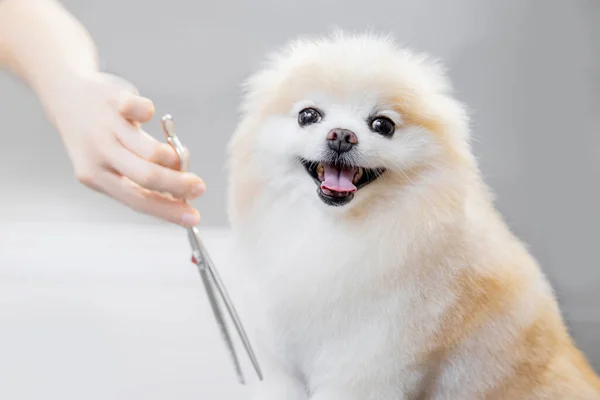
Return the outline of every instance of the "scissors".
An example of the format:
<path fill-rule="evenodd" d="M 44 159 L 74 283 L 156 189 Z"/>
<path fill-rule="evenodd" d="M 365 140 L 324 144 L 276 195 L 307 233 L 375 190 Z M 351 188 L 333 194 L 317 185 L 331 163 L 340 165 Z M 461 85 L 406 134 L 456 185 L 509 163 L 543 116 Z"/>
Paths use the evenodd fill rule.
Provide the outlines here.
<path fill-rule="evenodd" d="M 189 242 L 192 250 L 192 261 L 197 267 L 203 282 L 210 304 L 221 334 L 231 356 L 238 379 L 241 384 L 245 384 L 244 376 L 221 308 L 220 302 L 216 295 L 220 296 L 230 316 L 258 377 L 262 382 L 263 376 L 255 354 L 233 304 L 201 239 L 197 227 L 187 229 Z M 167 142 L 174 149 L 180 160 L 180 171 L 189 171 L 189 161 L 185 154 L 183 146 L 174 132 L 172 115 L 167 114 L 162 118 L 161 123 Z"/>

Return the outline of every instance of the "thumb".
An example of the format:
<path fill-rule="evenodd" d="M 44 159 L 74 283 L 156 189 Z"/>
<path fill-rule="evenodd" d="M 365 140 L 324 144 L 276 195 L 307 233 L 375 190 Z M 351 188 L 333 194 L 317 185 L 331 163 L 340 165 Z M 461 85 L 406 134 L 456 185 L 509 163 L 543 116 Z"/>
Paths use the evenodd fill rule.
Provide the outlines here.
<path fill-rule="evenodd" d="M 121 97 L 118 111 L 124 118 L 133 123 L 146 123 L 153 117 L 155 110 L 153 103 L 149 98 L 142 97 L 130 92 L 124 92 Z"/>

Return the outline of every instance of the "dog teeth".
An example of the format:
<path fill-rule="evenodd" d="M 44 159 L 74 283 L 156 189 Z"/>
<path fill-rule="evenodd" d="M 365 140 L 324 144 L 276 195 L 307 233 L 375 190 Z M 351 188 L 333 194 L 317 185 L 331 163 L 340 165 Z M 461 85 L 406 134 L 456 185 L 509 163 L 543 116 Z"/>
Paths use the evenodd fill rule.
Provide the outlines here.
<path fill-rule="evenodd" d="M 364 172 L 363 168 L 359 167 L 356 172 L 353 179 L 353 183 L 356 184 L 362 177 L 364 173 Z"/>
<path fill-rule="evenodd" d="M 324 165 L 321 163 L 319 163 L 317 167 L 317 172 L 319 180 L 322 181 L 324 180 Z"/>

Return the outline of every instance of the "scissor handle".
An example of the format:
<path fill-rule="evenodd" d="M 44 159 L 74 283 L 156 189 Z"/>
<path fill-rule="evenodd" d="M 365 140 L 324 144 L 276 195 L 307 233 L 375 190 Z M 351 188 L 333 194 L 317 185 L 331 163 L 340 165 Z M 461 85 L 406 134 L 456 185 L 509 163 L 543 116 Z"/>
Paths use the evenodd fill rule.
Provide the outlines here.
<path fill-rule="evenodd" d="M 177 154 L 180 161 L 180 171 L 185 172 L 189 171 L 189 157 L 187 157 L 185 149 L 174 131 L 173 117 L 169 114 L 166 114 L 161 120 L 161 125 L 167 141 L 173 148 Z"/>

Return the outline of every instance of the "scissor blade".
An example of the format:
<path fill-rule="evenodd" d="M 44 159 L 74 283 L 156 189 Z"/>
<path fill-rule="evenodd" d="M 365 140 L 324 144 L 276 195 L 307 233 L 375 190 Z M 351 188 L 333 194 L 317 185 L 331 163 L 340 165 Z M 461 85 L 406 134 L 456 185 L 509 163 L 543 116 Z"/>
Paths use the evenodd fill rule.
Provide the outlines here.
<path fill-rule="evenodd" d="M 253 350 L 247 335 L 245 331 L 235 308 L 227 292 L 225 287 L 212 263 L 208 262 L 206 265 L 206 269 L 211 276 L 212 280 L 214 281 L 217 288 L 233 321 L 235 327 L 241 339 L 245 349 L 249 357 L 258 377 L 262 382 L 263 378 L 263 375 L 256 356 Z"/>
<path fill-rule="evenodd" d="M 214 315 L 220 330 L 221 335 L 232 358 L 237 376 L 241 384 L 245 384 L 245 380 L 243 374 L 240 363 L 238 358 L 230 335 L 225 322 L 218 300 L 215 295 L 211 281 L 211 276 L 207 273 L 207 269 L 203 266 L 198 265 L 198 268 Z"/>
<path fill-rule="evenodd" d="M 216 286 L 223 301 L 231 317 L 237 331 L 259 379 L 263 381 L 263 375 L 258 362 L 257 358 L 235 308 L 221 279 L 202 241 L 199 236 L 199 232 L 196 228 L 192 228 L 188 232 L 191 245 L 198 259 L 202 262 L 201 265 L 210 275 L 212 281 Z"/>

